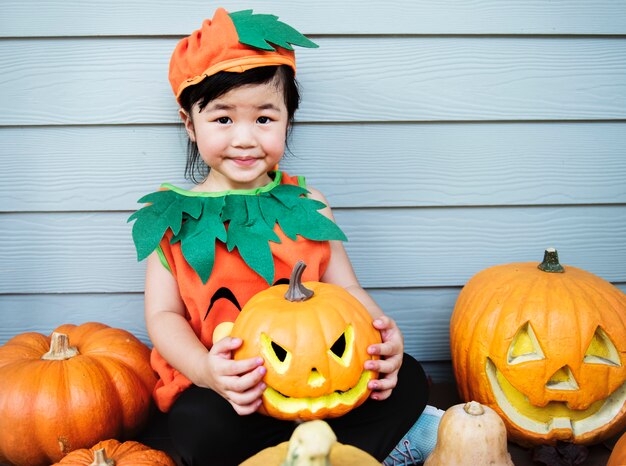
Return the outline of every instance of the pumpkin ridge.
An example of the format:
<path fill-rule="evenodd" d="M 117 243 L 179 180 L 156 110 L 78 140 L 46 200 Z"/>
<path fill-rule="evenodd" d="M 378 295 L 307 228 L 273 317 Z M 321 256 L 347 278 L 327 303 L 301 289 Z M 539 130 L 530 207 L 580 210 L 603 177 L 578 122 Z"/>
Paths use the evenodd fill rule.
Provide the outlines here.
<path fill-rule="evenodd" d="M 318 360 L 322 362 L 324 367 L 317 367 L 322 364 L 316 363 L 316 368 L 322 373 L 329 383 L 333 383 L 330 381 L 331 373 L 330 375 L 331 369 L 329 363 L 328 358 L 321 358 Z M 332 337 L 331 335 L 329 339 L 328 330 L 322 325 L 321 319 L 314 319 L 316 327 L 315 333 L 319 335 L 324 335 L 324 341 L 328 341 Z M 333 312 L 337 318 L 342 319 L 342 317 L 334 307 Z M 312 331 L 309 329 L 307 329 L 305 325 L 302 325 L 302 330 L 298 331 Z M 326 355 L 327 348 L 323 348 L 321 354 Z M 323 292 L 320 297 L 320 293 L 321 292 L 317 291 L 318 297 L 323 299 Z M 313 370 L 312 366 L 309 370 Z M 318 356 L 320 355 L 318 352 Z"/>
<path fill-rule="evenodd" d="M 8 359 L 12 360 L 19 359 L 24 359 L 39 360 L 41 356 L 49 350 L 50 344 L 50 339 L 44 335 L 33 332 L 29 332 L 24 334 L 20 334 L 10 339 L 4 346 L 0 347 L 0 353 L 3 357 L 0 360 L 0 368 L 4 367 L 3 362 Z"/>
<path fill-rule="evenodd" d="M 580 360 L 582 361 L 586 348 L 583 347 L 586 341 L 591 341 L 596 330 L 597 325 L 593 325 L 590 335 L 582 335 L 580 330 L 589 328 L 588 322 L 597 322 L 601 321 L 601 314 L 591 301 L 587 293 L 581 293 L 582 288 L 578 280 L 563 280 L 561 284 L 563 288 L 567 290 L 571 305 L 574 311 L 573 313 L 576 320 L 575 328 L 580 329 L 572 337 L 578 338 L 578 343 L 574 347 L 579 348 Z M 573 370 L 574 377 L 579 381 L 580 374 L 577 368 L 572 369 L 570 364 L 570 370 Z M 575 267 L 568 267 L 568 271 L 572 269 L 576 272 Z M 606 391 L 601 398 L 605 398 L 608 394 Z M 581 322 L 585 318 L 585 325 Z M 584 308 L 581 302 L 582 300 L 584 303 Z M 589 316 L 591 310 L 593 315 Z M 577 290 L 572 290 L 573 286 Z"/>
<path fill-rule="evenodd" d="M 616 316 L 619 323 L 623 326 L 626 324 L 626 321 L 619 322 L 621 314 L 612 304 L 595 286 L 595 279 L 592 284 L 587 282 L 582 283 L 579 281 L 574 284 L 580 289 L 585 292 L 577 295 L 584 294 L 588 300 L 590 295 L 593 295 L 593 301 L 599 301 L 605 304 L 611 311 L 611 320 Z M 615 377 L 608 377 L 608 384 L 606 387 L 602 399 L 608 396 L 621 385 L 621 380 L 615 380 Z M 581 337 L 581 354 L 584 355 L 586 347 L 593 337 L 597 328 L 594 326 L 590 335 L 583 339 Z M 599 322 L 608 320 L 606 317 L 601 316 L 597 306 L 593 306 L 593 303 L 589 303 L 588 308 L 595 310 L 594 321 Z M 616 325 L 606 325 L 606 329 L 602 325 L 598 325 L 607 335 L 614 346 L 616 343 L 609 330 L 613 328 L 621 328 Z"/>
<path fill-rule="evenodd" d="M 20 419 L 13 416 L 14 412 L 10 412 L 8 416 L 1 418 L 0 425 L 4 422 L 8 425 L 14 425 L 6 436 L 0 436 L 0 444 L 7 440 L 8 446 L 2 445 L 2 449 L 10 463 L 14 463 L 25 457 L 34 462 L 40 463 L 45 460 L 43 454 L 29 451 L 24 442 L 20 442 L 15 440 L 28 436 L 36 439 L 39 444 L 45 439 L 45 435 L 40 435 L 39 431 L 40 427 L 35 421 L 37 414 L 37 404 L 26 400 L 32 400 L 33 395 L 39 392 L 39 387 L 45 380 L 42 376 L 42 371 L 38 370 L 31 360 L 26 364 L 18 365 L 5 375 L 8 375 L 2 382 L 4 389 L 0 389 L 0 393 L 6 390 L 6 394 L 2 393 L 3 400 L 9 406 L 20 406 Z M 16 386 L 17 390 L 8 391 L 8 386 Z M 0 429 L 4 433 L 6 429 Z M 8 439 L 10 435 L 12 440 Z"/>
<path fill-rule="evenodd" d="M 80 347 L 77 346 L 84 356 L 105 360 L 117 364 L 116 369 L 126 369 L 134 375 L 141 383 L 145 390 L 151 392 L 154 385 L 154 374 L 150 366 L 143 362 L 150 359 L 150 351 L 142 342 L 129 332 L 109 327 L 99 328 L 87 341 L 84 341 Z M 115 372 L 111 372 L 111 376 L 115 376 Z"/>
<path fill-rule="evenodd" d="M 470 330 L 470 336 L 468 341 L 473 345 L 478 344 L 483 338 L 475 333 L 484 331 L 484 322 L 488 322 L 487 332 L 491 334 L 495 331 L 494 326 L 497 328 L 505 303 L 516 291 L 514 286 L 509 286 L 511 282 L 515 281 L 517 277 L 507 274 L 503 274 L 501 280 L 494 285 L 494 289 L 499 290 L 506 287 L 510 288 L 502 300 L 498 313 L 493 313 L 489 314 L 482 311 L 485 309 L 493 309 L 496 307 L 493 303 L 500 298 L 495 291 L 486 299 L 480 303 L 480 311 L 475 313 L 475 319 L 471 319 L 467 322 L 467 326 Z M 471 352 L 467 352 L 466 357 L 466 368 L 470 368 L 476 364 L 481 372 L 487 371 L 482 361 L 474 361 L 471 356 Z M 473 398 L 466 387 L 469 398 Z M 482 387 L 481 391 L 487 390 L 487 387 Z M 489 276 L 485 276 L 486 281 Z"/>
<path fill-rule="evenodd" d="M 593 294 L 594 301 L 600 300 L 605 303 L 606 307 L 611 309 L 611 314 L 617 317 L 619 321 L 620 319 L 622 324 L 626 325 L 626 314 L 622 320 L 623 313 L 616 307 L 617 305 L 613 299 L 607 299 L 606 294 L 599 291 L 594 280 L 593 282 L 577 282 L 576 284 L 578 288 L 585 291 L 584 295 L 589 295 Z M 618 301 L 621 296 L 617 294 L 613 295 L 613 289 L 612 291 L 611 298 L 617 298 Z M 597 310 L 595 314 L 598 314 Z"/>
<path fill-rule="evenodd" d="M 137 429 L 134 425 L 138 422 L 143 425 L 145 420 L 140 417 L 147 418 L 147 414 L 146 410 L 141 408 L 142 406 L 149 407 L 151 400 L 151 392 L 150 388 L 145 386 L 144 382 L 133 368 L 112 358 L 108 359 L 100 358 L 95 361 L 107 375 L 107 380 L 111 381 L 112 389 L 107 391 L 110 397 L 114 396 L 118 407 L 115 411 L 119 413 L 120 422 L 123 427 L 121 436 L 125 438 L 134 435 Z M 146 412 L 142 417 L 138 412 L 142 413 Z M 143 397 L 139 398 L 142 393 Z"/>
<path fill-rule="evenodd" d="M 534 274 L 532 280 L 528 280 L 524 283 L 525 287 L 523 291 L 525 295 L 523 300 L 520 300 L 519 304 L 516 308 L 516 314 L 515 318 L 516 322 L 529 322 L 529 318 L 527 314 L 528 302 L 535 292 L 535 288 L 539 286 L 542 277 L 538 274 Z M 547 312 L 542 315 L 544 320 L 542 324 L 545 328 L 546 321 L 548 318 Z M 515 286 L 512 286 L 512 292 L 516 291 Z M 509 305 L 505 300 L 502 306 Z M 515 334 L 514 333 L 509 337 L 513 338 Z M 514 331 L 517 332 L 518 328 Z M 542 273 L 548 273 L 547 271 Z"/>
<path fill-rule="evenodd" d="M 55 407 L 55 418 L 57 413 L 66 413 L 70 412 L 70 408 L 68 404 L 67 396 L 59 396 L 67 393 L 69 384 L 68 369 L 68 361 L 50 361 L 47 367 L 43 368 L 39 373 L 40 377 L 38 387 L 42 387 L 46 380 L 55 380 L 57 386 L 54 394 L 52 398 L 57 400 L 61 399 L 61 403 L 58 403 Z M 68 438 L 63 435 L 52 435 L 49 430 L 52 426 L 47 425 L 47 423 L 40 423 L 31 421 L 36 433 L 37 443 L 42 451 L 41 461 L 45 460 L 45 457 L 54 458 L 59 457 L 59 451 L 64 454 L 69 452 Z M 40 403 L 33 403 L 33 410 L 32 419 L 36 419 L 35 413 L 50 411 L 46 409 L 47 400 L 40 396 L 35 399 Z M 66 427 L 71 422 L 69 416 L 63 416 L 61 422 L 57 426 L 57 432 L 63 434 L 74 429 L 74 426 Z M 44 387 L 42 389 L 38 389 L 33 393 L 51 393 Z M 43 403 L 45 406 L 38 406 Z M 29 415 L 25 414 L 24 418 Z"/>

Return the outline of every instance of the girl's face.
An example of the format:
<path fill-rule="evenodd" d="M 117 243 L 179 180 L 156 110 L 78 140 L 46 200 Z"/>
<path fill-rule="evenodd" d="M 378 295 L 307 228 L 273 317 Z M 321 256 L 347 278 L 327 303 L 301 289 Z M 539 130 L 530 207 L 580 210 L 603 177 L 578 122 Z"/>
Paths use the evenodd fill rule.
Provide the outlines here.
<path fill-rule="evenodd" d="M 273 82 L 241 86 L 234 89 L 209 102 L 201 112 L 195 104 L 190 115 L 181 110 L 181 115 L 190 138 L 195 141 L 202 159 L 211 169 L 207 179 L 196 188 L 205 191 L 220 191 L 236 189 L 252 189 L 266 185 L 271 180 L 267 174 L 280 160 L 284 152 L 288 121 L 288 115 L 281 86 Z"/>

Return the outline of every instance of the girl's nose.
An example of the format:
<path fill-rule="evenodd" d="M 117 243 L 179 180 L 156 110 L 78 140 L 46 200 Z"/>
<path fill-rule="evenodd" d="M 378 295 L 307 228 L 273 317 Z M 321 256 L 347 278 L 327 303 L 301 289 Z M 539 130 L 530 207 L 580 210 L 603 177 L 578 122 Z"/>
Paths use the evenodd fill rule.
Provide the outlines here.
<path fill-rule="evenodd" d="M 257 143 L 255 138 L 253 128 L 249 125 L 245 124 L 237 125 L 233 132 L 233 137 L 231 143 L 233 147 L 247 148 L 256 146 Z"/>

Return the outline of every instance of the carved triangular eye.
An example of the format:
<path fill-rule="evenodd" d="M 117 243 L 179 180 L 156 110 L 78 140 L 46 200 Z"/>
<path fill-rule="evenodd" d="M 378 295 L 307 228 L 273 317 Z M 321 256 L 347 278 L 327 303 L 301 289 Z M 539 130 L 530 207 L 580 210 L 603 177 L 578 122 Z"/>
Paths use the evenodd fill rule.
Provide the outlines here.
<path fill-rule="evenodd" d="M 512 341 L 508 353 L 508 364 L 517 364 L 528 361 L 545 359 L 545 357 L 533 330 L 529 322 L 526 322 L 517 332 Z"/>
<path fill-rule="evenodd" d="M 328 350 L 328 354 L 335 360 L 342 365 L 346 367 L 350 366 L 350 364 L 353 352 L 354 342 L 354 328 L 349 324 L 344 331 L 335 341 Z"/>
<path fill-rule="evenodd" d="M 615 346 L 601 327 L 598 326 L 587 349 L 584 358 L 584 362 L 594 364 L 602 364 L 614 366 L 621 366 L 619 354 Z"/>
<path fill-rule="evenodd" d="M 262 332 L 261 337 L 261 353 L 265 360 L 280 374 L 284 374 L 290 366 L 292 358 L 292 353 L 274 341 L 266 334 Z"/>

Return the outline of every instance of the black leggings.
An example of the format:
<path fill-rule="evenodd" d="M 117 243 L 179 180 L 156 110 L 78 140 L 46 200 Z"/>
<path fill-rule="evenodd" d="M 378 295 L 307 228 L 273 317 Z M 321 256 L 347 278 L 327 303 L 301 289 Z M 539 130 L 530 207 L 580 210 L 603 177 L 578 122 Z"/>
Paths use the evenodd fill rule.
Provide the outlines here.
<path fill-rule="evenodd" d="M 212 390 L 193 386 L 181 394 L 169 412 L 169 427 L 173 443 L 186 466 L 234 466 L 263 449 L 288 440 L 297 424 L 292 421 L 282 421 L 256 413 L 240 417 L 228 402 Z M 405 354 L 398 378 L 398 383 L 389 398 L 383 401 L 367 400 L 364 404 L 341 417 L 326 420 L 332 428 L 341 443 L 353 445 L 369 453 L 380 461 L 385 458 L 417 419 L 425 407 L 428 399 L 428 383 L 422 367 L 414 358 Z"/>

